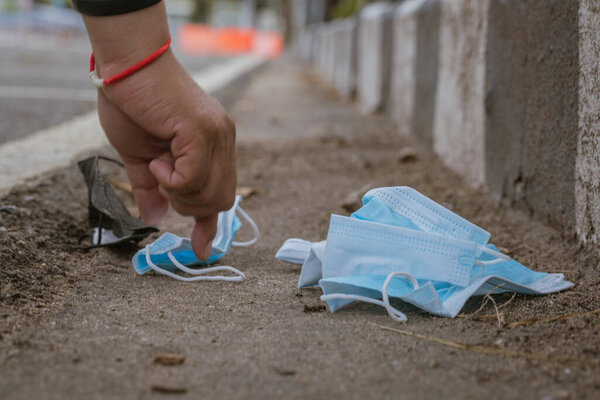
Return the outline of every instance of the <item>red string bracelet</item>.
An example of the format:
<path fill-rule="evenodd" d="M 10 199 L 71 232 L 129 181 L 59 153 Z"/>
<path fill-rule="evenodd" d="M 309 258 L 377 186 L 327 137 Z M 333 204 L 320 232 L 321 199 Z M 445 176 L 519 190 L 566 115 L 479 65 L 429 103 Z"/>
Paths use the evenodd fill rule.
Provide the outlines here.
<path fill-rule="evenodd" d="M 162 46 L 148 57 L 119 73 L 108 78 L 103 79 L 99 77 L 95 69 L 95 60 L 93 52 L 92 52 L 90 60 L 90 70 L 89 74 L 90 80 L 97 88 L 101 88 L 106 85 L 114 83 L 123 79 L 142 69 L 154 61 L 164 53 L 169 48 L 171 41 L 171 36 L 169 40 Z"/>

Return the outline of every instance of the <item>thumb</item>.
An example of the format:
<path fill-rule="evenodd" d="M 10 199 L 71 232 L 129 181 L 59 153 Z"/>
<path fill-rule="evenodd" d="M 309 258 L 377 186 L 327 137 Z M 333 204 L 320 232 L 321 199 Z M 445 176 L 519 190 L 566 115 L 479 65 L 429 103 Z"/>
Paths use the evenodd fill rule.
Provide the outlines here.
<path fill-rule="evenodd" d="M 212 247 L 212 241 L 216 235 L 217 229 L 218 214 L 213 215 L 208 217 L 196 218 L 194 227 L 192 231 L 191 240 L 194 253 L 199 259 L 204 260 L 209 258 Z"/>

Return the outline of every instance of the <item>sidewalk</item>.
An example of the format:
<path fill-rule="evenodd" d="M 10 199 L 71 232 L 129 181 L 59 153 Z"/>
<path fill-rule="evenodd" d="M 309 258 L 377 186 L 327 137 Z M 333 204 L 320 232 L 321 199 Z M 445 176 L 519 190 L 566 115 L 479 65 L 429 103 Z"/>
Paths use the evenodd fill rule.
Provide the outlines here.
<path fill-rule="evenodd" d="M 599 310 L 599 261 L 578 251 L 575 241 L 519 212 L 496 207 L 481 193 L 473 190 L 434 158 L 417 152 L 415 160 L 401 155 L 410 144 L 398 136 L 383 117 L 361 116 L 352 104 L 344 104 L 292 59 L 284 58 L 263 68 L 248 83 L 225 92 L 226 104 L 238 126 L 238 183 L 260 191 L 242 204 L 261 229 L 262 240 L 251 248 L 236 248 L 222 261 L 247 273 L 244 283 L 182 283 L 163 276 L 136 276 L 129 261 L 135 249 L 115 251 L 100 248 L 84 253 L 72 249 L 87 227 L 86 188 L 75 166 L 40 179 L 40 183 L 11 192 L 0 204 L 18 206 L 17 215 L 0 211 L 0 392 L 5 399 L 40 398 L 56 399 L 167 398 L 156 387 L 182 390 L 177 398 L 238 399 L 264 398 L 425 399 L 515 398 L 532 399 L 592 399 L 600 395 L 599 314 L 511 327 L 511 322 Z M 481 311 L 482 299 L 471 300 L 457 319 L 437 318 L 405 305 L 398 306 L 410 318 L 407 324 L 394 323 L 382 308 L 359 303 L 333 314 L 320 310 L 319 290 L 296 290 L 300 267 L 273 259 L 282 241 L 293 236 L 315 241 L 325 239 L 330 213 L 349 214 L 341 207 L 350 193 L 366 186 L 407 185 L 418 190 L 489 230 L 496 245 L 524 264 L 538 271 L 562 272 L 577 285 L 572 290 L 541 297 L 494 295 L 501 322 L 490 301 Z M 417 333 L 424 336 L 538 355 L 542 358 L 575 358 L 570 361 L 537 360 L 484 354 L 471 350 L 459 349 L 381 329 L 372 323 Z M 159 228 L 186 236 L 191 230 L 190 221 L 172 214 Z M 185 364 L 169 367 L 152 363 L 157 353 L 176 353 L 186 356 Z"/>

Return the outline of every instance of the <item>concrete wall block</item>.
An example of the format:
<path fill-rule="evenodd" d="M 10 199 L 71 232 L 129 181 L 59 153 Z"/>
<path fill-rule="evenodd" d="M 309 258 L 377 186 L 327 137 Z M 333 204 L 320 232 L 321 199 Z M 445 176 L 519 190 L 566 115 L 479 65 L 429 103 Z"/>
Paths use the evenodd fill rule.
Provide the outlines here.
<path fill-rule="evenodd" d="M 312 24 L 323 22 L 327 12 L 328 0 L 293 0 L 291 6 L 291 19 L 294 30 L 300 31 Z"/>
<path fill-rule="evenodd" d="M 506 199 L 513 203 L 516 199 L 522 175 L 523 145 L 526 133 L 526 79 L 527 61 L 529 49 L 526 41 L 527 33 L 527 10 L 521 0 L 513 1 L 492 0 L 489 11 L 486 68 L 486 117 L 485 135 L 486 159 L 486 185 L 490 190 L 491 195 L 498 201 Z"/>
<path fill-rule="evenodd" d="M 314 44 L 315 30 L 314 26 L 309 26 L 300 30 L 298 34 L 296 45 L 296 49 L 295 49 L 301 58 L 306 61 L 311 62 L 313 61 L 314 53 Z"/>
<path fill-rule="evenodd" d="M 466 177 L 467 181 L 475 187 L 484 185 L 485 179 L 484 124 L 485 72 L 485 51 L 489 0 L 443 0 L 441 4 L 439 67 L 433 136 L 434 140 L 434 150 L 449 167 Z"/>
<path fill-rule="evenodd" d="M 356 82 L 356 45 L 357 23 L 356 19 L 344 19 L 336 22 L 335 39 L 334 37 L 335 68 L 333 80 L 335 87 L 339 94 L 346 98 L 351 98 L 355 92 Z"/>
<path fill-rule="evenodd" d="M 396 125 L 400 133 L 404 135 L 412 135 L 419 144 L 431 149 L 433 145 L 433 127 L 438 70 L 440 0 L 410 0 L 403 3 L 396 11 L 394 19 L 390 104 L 388 111 L 391 119 Z"/>
<path fill-rule="evenodd" d="M 361 111 L 371 113 L 385 109 L 389 95 L 391 54 L 392 46 L 392 34 L 393 16 L 396 5 L 386 2 L 378 2 L 367 6 L 362 10 L 359 17 L 358 40 L 357 91 L 359 104 Z"/>
<path fill-rule="evenodd" d="M 316 70 L 321 73 L 323 72 L 325 67 L 327 55 L 326 51 L 327 51 L 325 38 L 326 36 L 327 27 L 325 23 L 316 26 L 314 35 L 314 61 L 313 63 Z"/>
<path fill-rule="evenodd" d="M 338 31 L 337 22 L 330 22 L 327 27 L 325 39 L 327 48 L 326 61 L 324 72 L 324 76 L 328 83 L 333 84 L 335 77 L 336 63 L 340 63 L 336 59 L 336 55 L 335 46 L 337 31 Z"/>
<path fill-rule="evenodd" d="M 584 243 L 590 243 L 596 245 L 600 242 L 600 3 L 596 0 L 581 0 L 579 14 L 579 116 L 578 120 L 579 134 L 577 144 L 577 153 L 575 174 L 576 230 L 579 237 Z"/>
<path fill-rule="evenodd" d="M 574 226 L 574 185 L 578 115 L 578 2 L 567 2 L 559 0 L 530 1 L 518 0 L 492 0 L 489 10 L 489 21 L 486 69 L 486 122 L 485 127 L 486 183 L 494 197 L 527 209 L 539 217 L 570 232 Z"/>

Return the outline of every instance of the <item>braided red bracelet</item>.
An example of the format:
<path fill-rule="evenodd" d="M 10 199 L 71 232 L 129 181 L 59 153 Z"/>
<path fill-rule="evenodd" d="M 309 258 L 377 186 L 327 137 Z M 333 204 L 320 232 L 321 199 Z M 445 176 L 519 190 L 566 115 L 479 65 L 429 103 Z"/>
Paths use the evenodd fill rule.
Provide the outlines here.
<path fill-rule="evenodd" d="M 162 46 L 148 57 L 123 71 L 109 78 L 102 79 L 98 75 L 95 69 L 95 60 L 93 52 L 92 52 L 90 60 L 90 70 L 89 74 L 90 80 L 96 88 L 101 88 L 106 85 L 114 83 L 123 79 L 142 69 L 154 61 L 160 56 L 169 48 L 171 41 L 171 36 L 169 40 Z"/>

